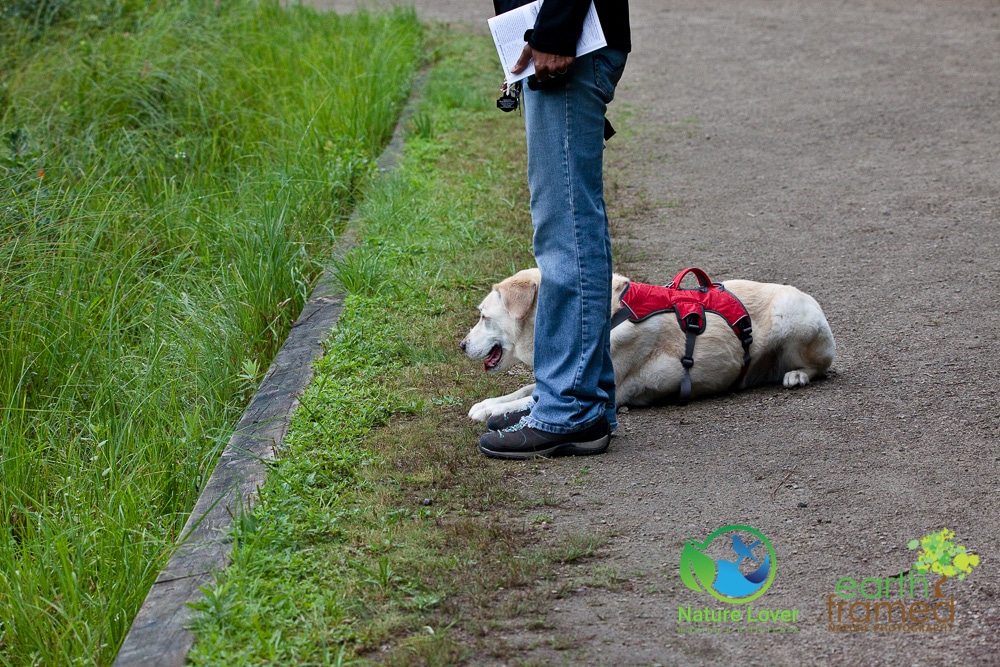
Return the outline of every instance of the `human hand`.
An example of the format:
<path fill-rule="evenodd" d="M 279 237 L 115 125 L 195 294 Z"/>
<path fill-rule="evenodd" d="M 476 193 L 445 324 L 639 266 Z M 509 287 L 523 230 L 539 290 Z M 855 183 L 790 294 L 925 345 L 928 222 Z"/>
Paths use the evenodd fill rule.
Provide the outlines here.
<path fill-rule="evenodd" d="M 526 44 L 517 62 L 511 69 L 511 74 L 517 74 L 523 71 L 528 65 L 529 61 L 533 60 L 535 65 L 535 77 L 541 82 L 565 74 L 574 61 L 575 57 L 556 55 L 534 50 L 530 45 Z"/>

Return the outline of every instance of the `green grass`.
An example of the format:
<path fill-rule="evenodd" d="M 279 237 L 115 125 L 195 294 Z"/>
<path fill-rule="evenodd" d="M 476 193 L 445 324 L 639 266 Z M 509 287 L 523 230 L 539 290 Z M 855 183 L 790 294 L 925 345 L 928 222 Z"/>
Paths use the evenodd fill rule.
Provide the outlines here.
<path fill-rule="evenodd" d="M 541 530 L 531 519 L 540 515 L 535 502 L 521 497 L 510 478 L 513 471 L 549 464 L 497 462 L 482 458 L 475 445 L 482 428 L 466 419 L 467 407 L 484 396 L 511 390 L 522 378 L 485 376 L 481 364 L 463 357 L 457 344 L 478 316 L 475 307 L 494 281 L 532 264 L 522 123 L 516 114 L 502 115 L 493 105 L 502 76 L 488 39 L 440 31 L 433 36 L 434 61 L 423 104 L 412 123 L 401 170 L 379 181 L 361 207 L 360 245 L 337 265 L 347 304 L 293 420 L 281 457 L 272 467 L 258 507 L 236 530 L 232 564 L 205 593 L 196 625 L 197 642 L 189 658 L 194 665 L 262 664 L 454 664 L 486 654 L 510 657 L 495 628 L 533 627 L 552 593 L 535 588 L 560 566 L 574 567 L 594 556 L 604 540 L 599 536 Z"/>
<path fill-rule="evenodd" d="M 271 2 L 192 0 L 184 2 L 17 0 L 0 5 L 0 531 L 0 665 L 108 664 L 257 381 L 285 336 L 392 128 L 420 54 L 421 29 L 412 12 L 340 17 Z"/>

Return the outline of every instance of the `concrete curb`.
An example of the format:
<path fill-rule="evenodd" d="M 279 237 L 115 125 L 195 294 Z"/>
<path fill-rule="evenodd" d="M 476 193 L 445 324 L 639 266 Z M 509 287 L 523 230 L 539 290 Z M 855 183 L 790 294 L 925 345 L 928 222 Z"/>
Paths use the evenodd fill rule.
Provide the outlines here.
<path fill-rule="evenodd" d="M 158 576 L 134 620 L 113 664 L 117 667 L 176 667 L 184 664 L 195 637 L 187 626 L 194 614 L 189 605 L 203 597 L 199 588 L 211 584 L 216 573 L 226 567 L 232 547 L 229 531 L 236 516 L 251 509 L 256 502 L 258 491 L 266 479 L 268 461 L 274 459 L 282 444 L 300 396 L 312 377 L 312 363 L 320 353 L 322 340 L 336 324 L 343 307 L 343 299 L 335 290 L 335 272 L 328 268 L 324 272 L 244 413 L 184 527 L 179 546 Z M 419 103 L 428 73 L 425 68 L 415 75 L 409 99 L 400 116 L 390 142 L 376 163 L 380 173 L 396 169 L 402 152 L 406 123 Z M 334 253 L 341 255 L 355 245 L 360 214 L 355 210 Z"/>

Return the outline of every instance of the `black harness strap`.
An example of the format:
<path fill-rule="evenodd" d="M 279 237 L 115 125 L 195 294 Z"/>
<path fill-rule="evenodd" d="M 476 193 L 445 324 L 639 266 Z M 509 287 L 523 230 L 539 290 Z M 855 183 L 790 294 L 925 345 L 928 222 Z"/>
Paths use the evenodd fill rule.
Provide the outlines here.
<path fill-rule="evenodd" d="M 693 354 L 698 336 L 705 331 L 706 325 L 704 310 L 700 308 L 682 317 L 678 311 L 678 321 L 681 328 L 685 333 L 686 337 L 685 352 L 681 360 L 684 370 L 682 375 L 678 401 L 680 405 L 685 405 L 690 401 L 692 389 L 690 370 L 694 364 Z"/>
<path fill-rule="evenodd" d="M 690 401 L 692 390 L 692 386 L 690 370 L 694 363 L 693 354 L 698 333 L 691 330 L 686 330 L 686 344 L 684 357 L 682 357 L 681 362 L 684 369 L 681 381 L 678 402 L 681 406 L 685 405 Z"/>

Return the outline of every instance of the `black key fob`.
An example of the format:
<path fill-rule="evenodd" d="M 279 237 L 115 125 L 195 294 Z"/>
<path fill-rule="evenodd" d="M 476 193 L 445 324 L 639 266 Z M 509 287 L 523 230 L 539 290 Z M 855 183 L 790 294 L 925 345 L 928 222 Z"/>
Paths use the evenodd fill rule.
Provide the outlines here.
<path fill-rule="evenodd" d="M 504 112 L 510 112 L 516 110 L 519 105 L 518 97 L 507 92 L 497 99 L 497 108 Z"/>
<path fill-rule="evenodd" d="M 501 96 L 497 101 L 497 108 L 506 113 L 516 110 L 519 106 L 519 99 L 521 91 L 520 82 L 516 82 L 509 85 L 505 79 L 501 87 Z"/>

